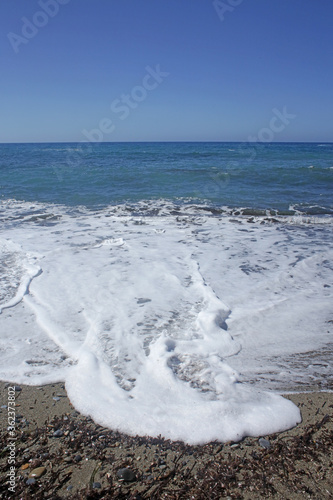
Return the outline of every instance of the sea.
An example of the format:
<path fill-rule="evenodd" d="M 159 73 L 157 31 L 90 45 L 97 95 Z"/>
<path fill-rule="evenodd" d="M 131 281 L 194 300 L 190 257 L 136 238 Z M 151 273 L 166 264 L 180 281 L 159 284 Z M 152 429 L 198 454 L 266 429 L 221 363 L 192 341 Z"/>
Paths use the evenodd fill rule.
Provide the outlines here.
<path fill-rule="evenodd" d="M 80 143 L 0 144 L 0 379 L 16 383 L 35 385 L 64 381 L 71 402 L 77 409 L 101 425 L 132 435 L 156 436 L 197 445 L 211 441 L 237 441 L 246 436 L 265 435 L 292 427 L 302 420 L 298 407 L 281 395 L 293 392 L 332 391 L 333 271 L 333 143 L 217 143 L 193 142 L 157 143 Z"/>

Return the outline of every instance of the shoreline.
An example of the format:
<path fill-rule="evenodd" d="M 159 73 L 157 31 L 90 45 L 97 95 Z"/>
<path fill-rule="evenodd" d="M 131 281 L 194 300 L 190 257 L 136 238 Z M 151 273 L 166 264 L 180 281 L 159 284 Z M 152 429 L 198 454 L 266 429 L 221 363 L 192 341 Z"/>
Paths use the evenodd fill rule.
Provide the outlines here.
<path fill-rule="evenodd" d="M 292 400 L 301 410 L 302 422 L 292 429 L 269 436 L 248 437 L 237 443 L 210 443 L 192 446 L 159 438 L 127 436 L 94 423 L 91 418 L 81 415 L 70 403 L 63 382 L 41 386 L 16 385 L 15 395 L 8 382 L 0 382 L 1 403 L 0 413 L 2 452 L 0 459 L 0 493 L 3 498 L 124 498 L 129 499 L 162 498 L 171 499 L 175 498 L 218 499 L 222 497 L 251 499 L 264 497 L 269 498 L 332 498 L 333 484 L 332 468 L 333 458 L 333 392 L 312 392 L 285 394 L 286 398 Z M 8 426 L 8 414 L 9 393 L 15 402 L 15 440 L 11 441 Z M 29 474 L 36 470 L 42 476 L 29 478 Z M 11 473 L 9 461 L 11 456 L 15 463 Z M 11 478 L 15 487 L 9 492 Z"/>

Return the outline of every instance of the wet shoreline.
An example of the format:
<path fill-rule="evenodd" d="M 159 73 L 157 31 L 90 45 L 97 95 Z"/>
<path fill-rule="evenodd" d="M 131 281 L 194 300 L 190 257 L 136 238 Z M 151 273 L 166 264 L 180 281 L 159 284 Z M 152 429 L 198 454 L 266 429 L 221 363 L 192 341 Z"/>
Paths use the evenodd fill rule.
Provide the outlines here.
<path fill-rule="evenodd" d="M 331 469 L 333 432 L 332 428 L 333 392 L 318 392 L 286 395 L 301 409 L 302 423 L 288 431 L 267 436 L 249 437 L 238 443 L 214 443 L 192 446 L 159 438 L 128 436 L 95 424 L 90 417 L 82 416 L 71 404 L 62 383 L 39 386 L 16 386 L 15 397 L 15 446 L 12 454 L 15 460 L 14 489 L 10 490 L 10 457 L 8 421 L 8 390 L 14 385 L 0 381 L 1 401 L 0 421 L 1 425 L 2 454 L 0 459 L 1 493 L 3 498 L 120 498 L 128 499 L 163 498 L 241 498 L 284 498 L 291 496 L 296 499 L 308 494 L 308 498 L 330 498 L 333 482 Z"/>

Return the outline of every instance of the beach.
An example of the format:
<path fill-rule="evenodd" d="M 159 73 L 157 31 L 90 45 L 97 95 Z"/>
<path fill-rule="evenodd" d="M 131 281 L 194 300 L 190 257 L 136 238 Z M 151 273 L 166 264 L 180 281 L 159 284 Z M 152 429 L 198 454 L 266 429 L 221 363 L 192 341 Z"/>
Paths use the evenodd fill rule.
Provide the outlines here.
<path fill-rule="evenodd" d="M 329 64 L 333 43 L 333 1 L 279 2 L 233 0 L 146 2 L 46 0 L 2 2 L 1 19 L 3 73 L 0 144 L 0 500 L 225 500 L 333 500 L 333 243 L 333 65 Z"/>
<path fill-rule="evenodd" d="M 237 443 L 232 442 L 224 443 L 216 442 L 193 446 L 158 438 L 130 436 L 96 425 L 91 418 L 78 413 L 68 399 L 64 384 L 60 383 L 41 386 L 18 385 L 0 382 L 1 410 L 0 416 L 2 453 L 0 462 L 2 498 L 73 498 L 164 499 L 272 498 L 315 499 L 332 498 L 333 490 L 332 464 L 333 460 L 333 428 L 332 424 L 333 392 L 317 392 L 285 395 L 301 409 L 302 422 L 291 430 L 267 436 L 248 437 Z M 8 394 L 14 394 L 15 404 L 9 406 L 15 413 L 15 441 L 11 440 L 8 429 Z M 10 457 L 15 461 L 15 475 L 9 477 Z M 11 478 L 15 487 L 9 491 Z M 8 446 L 14 442 L 16 447 Z"/>
<path fill-rule="evenodd" d="M 1 440 L 1 494 L 3 498 L 104 498 L 133 499 L 308 498 L 330 498 L 332 455 L 332 303 L 333 273 L 331 184 L 331 144 L 263 144 L 250 157 L 249 145 L 230 143 L 156 143 L 97 144 L 91 149 L 77 149 L 76 144 L 1 145 L 0 154 L 4 165 L 3 196 L 0 205 L 0 338 Z"/>

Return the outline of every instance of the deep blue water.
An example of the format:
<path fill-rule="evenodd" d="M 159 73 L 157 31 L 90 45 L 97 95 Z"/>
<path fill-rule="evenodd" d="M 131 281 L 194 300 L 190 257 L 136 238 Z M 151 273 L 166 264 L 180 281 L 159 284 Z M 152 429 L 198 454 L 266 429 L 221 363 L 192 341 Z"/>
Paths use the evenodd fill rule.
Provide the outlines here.
<path fill-rule="evenodd" d="M 312 214 L 333 213 L 333 144 L 301 143 L 127 143 L 45 143 L 41 144 L 0 144 L 0 200 L 14 199 L 22 201 L 54 203 L 71 206 L 79 205 L 94 208 L 128 202 L 134 203 L 143 200 L 165 199 L 178 203 L 206 203 L 215 207 L 270 209 L 281 211 L 296 210 Z"/>

